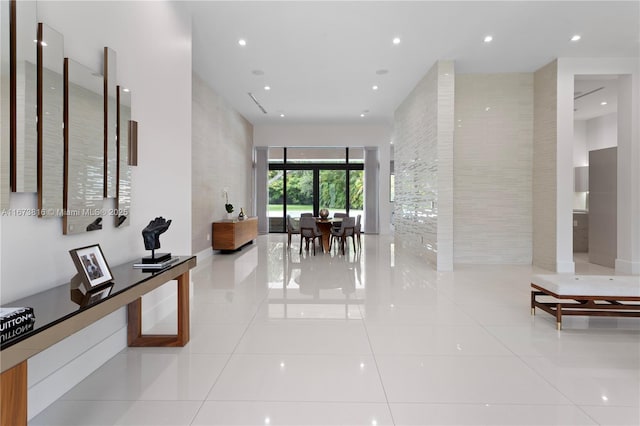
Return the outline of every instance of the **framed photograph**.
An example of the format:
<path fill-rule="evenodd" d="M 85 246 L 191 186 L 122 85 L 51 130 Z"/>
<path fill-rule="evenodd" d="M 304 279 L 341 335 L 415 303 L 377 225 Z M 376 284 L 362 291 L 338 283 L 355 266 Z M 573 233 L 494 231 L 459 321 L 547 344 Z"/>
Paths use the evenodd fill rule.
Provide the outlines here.
<path fill-rule="evenodd" d="M 78 271 L 81 280 L 88 291 L 103 284 L 111 282 L 113 278 L 112 274 L 99 245 L 97 244 L 91 246 L 70 250 L 70 254 Z"/>

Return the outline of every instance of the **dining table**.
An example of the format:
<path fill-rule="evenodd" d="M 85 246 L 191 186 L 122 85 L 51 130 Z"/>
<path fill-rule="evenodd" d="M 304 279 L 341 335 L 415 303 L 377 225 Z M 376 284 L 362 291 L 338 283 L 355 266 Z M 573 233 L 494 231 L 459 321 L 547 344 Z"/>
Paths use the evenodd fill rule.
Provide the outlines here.
<path fill-rule="evenodd" d="M 342 218 L 323 218 L 317 217 L 316 220 L 317 227 L 321 234 L 322 245 L 324 253 L 328 253 L 330 248 L 331 231 L 334 224 L 338 224 L 342 222 Z"/>

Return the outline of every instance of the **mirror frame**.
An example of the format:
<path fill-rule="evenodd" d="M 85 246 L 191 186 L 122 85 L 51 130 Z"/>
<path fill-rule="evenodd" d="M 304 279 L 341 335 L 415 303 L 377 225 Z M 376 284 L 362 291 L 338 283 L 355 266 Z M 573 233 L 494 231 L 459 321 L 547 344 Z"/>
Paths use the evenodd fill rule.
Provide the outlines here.
<path fill-rule="evenodd" d="M 11 54 L 10 64 L 11 84 L 10 93 L 11 99 L 10 170 L 10 183 L 12 192 L 21 192 L 32 193 L 37 191 L 37 76 L 37 47 L 33 45 L 37 40 L 37 6 L 35 1 L 29 2 L 19 2 L 15 0 L 10 0 L 10 46 Z M 31 60 L 33 67 L 31 71 L 34 79 L 28 85 L 26 61 L 21 73 L 18 73 L 18 57 L 25 57 Z M 33 108 L 33 115 L 27 113 L 27 103 Z M 25 20 L 25 16 L 28 22 L 18 22 L 19 19 Z M 23 124 L 20 129 L 17 124 Z"/>
<path fill-rule="evenodd" d="M 38 23 L 37 64 L 37 189 L 38 217 L 45 218 L 63 216 L 64 170 L 65 153 L 64 148 L 64 36 L 43 23 Z M 53 55 L 52 61 L 48 60 L 51 55 L 45 53 L 45 48 L 58 50 Z M 55 78 L 49 76 L 59 71 L 59 78 Z M 45 87 L 45 80 L 50 87 Z M 59 87 L 49 85 L 54 84 Z"/>
<path fill-rule="evenodd" d="M 76 84 L 74 82 L 72 66 L 80 71 L 86 71 L 85 76 L 92 80 L 86 84 L 95 85 L 95 90 L 88 88 L 96 97 L 103 97 L 103 91 L 102 76 L 92 71 L 78 62 L 65 58 L 64 63 L 65 100 L 64 107 L 65 160 L 64 165 L 64 202 L 63 233 L 67 235 L 102 229 L 104 178 L 104 160 L 99 156 L 104 155 L 103 133 L 104 125 L 98 121 L 104 119 L 102 99 L 96 100 L 94 109 L 85 108 L 81 110 L 91 116 L 84 118 L 83 123 L 92 122 L 91 117 L 95 118 L 95 128 L 88 129 L 91 133 L 87 135 L 76 136 L 75 131 L 79 128 L 74 125 L 74 120 L 80 120 L 77 114 L 71 86 Z M 76 175 L 85 176 L 81 183 L 83 191 L 77 191 L 71 179 Z M 78 159 L 82 161 L 81 166 L 85 168 L 75 173 L 71 170 Z M 87 159 L 94 159 L 92 165 Z M 91 173 L 93 180 L 88 178 Z M 76 146 L 79 142 L 84 145 Z M 80 128 L 87 130 L 85 126 Z"/>
<path fill-rule="evenodd" d="M 0 208 L 4 209 L 9 207 L 9 194 L 11 190 L 10 162 L 9 160 L 11 151 L 10 147 L 13 134 L 12 118 L 15 108 L 13 97 L 12 85 L 13 75 L 11 68 L 12 51 L 11 46 L 13 26 L 12 12 L 13 10 L 12 4 L 7 0 L 0 0 Z"/>
<path fill-rule="evenodd" d="M 131 93 L 129 89 L 125 89 L 118 85 L 117 88 L 117 121 L 118 125 L 117 130 L 117 178 L 116 201 L 115 228 L 128 226 L 130 222 L 131 194 L 131 180 L 132 170 L 129 161 L 131 134 Z M 122 106 L 128 104 L 128 114 L 124 114 Z"/>
<path fill-rule="evenodd" d="M 118 143 L 117 138 L 117 113 L 118 103 L 117 99 L 116 58 L 116 52 L 108 47 L 104 47 L 103 75 L 104 77 L 104 198 L 117 198 Z"/>

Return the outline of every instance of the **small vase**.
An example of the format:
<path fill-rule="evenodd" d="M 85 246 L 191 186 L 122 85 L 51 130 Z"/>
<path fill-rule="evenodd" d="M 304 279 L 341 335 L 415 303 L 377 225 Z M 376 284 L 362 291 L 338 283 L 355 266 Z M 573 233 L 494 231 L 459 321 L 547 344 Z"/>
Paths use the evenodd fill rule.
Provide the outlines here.
<path fill-rule="evenodd" d="M 245 214 L 243 210 L 243 209 L 242 207 L 238 216 L 238 220 L 244 220 L 245 218 Z"/>

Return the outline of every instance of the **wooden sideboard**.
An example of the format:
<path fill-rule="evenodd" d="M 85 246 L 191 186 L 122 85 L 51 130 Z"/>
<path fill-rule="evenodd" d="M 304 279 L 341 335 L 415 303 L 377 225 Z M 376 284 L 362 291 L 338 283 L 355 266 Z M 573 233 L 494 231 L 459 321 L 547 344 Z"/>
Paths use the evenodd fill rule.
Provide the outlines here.
<path fill-rule="evenodd" d="M 215 250 L 229 251 L 236 250 L 256 239 L 258 235 L 258 222 L 257 217 L 249 217 L 244 220 L 227 220 L 217 221 L 212 223 L 212 248 Z"/>

